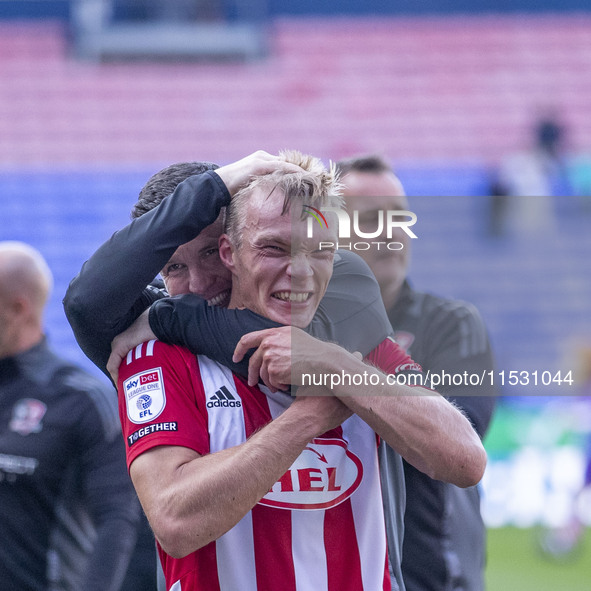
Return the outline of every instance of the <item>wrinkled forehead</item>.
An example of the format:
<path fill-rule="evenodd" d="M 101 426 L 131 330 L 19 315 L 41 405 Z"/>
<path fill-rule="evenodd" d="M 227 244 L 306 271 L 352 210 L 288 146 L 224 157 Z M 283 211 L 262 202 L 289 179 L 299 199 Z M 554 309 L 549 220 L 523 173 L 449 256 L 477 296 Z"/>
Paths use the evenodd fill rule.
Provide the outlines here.
<path fill-rule="evenodd" d="M 276 187 L 270 186 L 258 186 L 253 190 L 249 196 L 248 201 L 243 211 L 245 226 L 255 229 L 260 227 L 264 227 L 276 225 L 283 226 L 291 224 L 292 219 L 296 219 L 301 216 L 301 206 L 298 202 L 297 198 L 290 203 L 286 203 L 285 193 Z"/>
<path fill-rule="evenodd" d="M 283 210 L 286 199 L 285 192 L 275 184 L 269 182 L 258 185 L 251 190 L 249 194 L 248 205 L 249 210 L 255 209 L 261 211 L 267 211 L 271 215 L 280 215 Z M 299 200 L 295 197 L 292 201 L 296 202 Z"/>

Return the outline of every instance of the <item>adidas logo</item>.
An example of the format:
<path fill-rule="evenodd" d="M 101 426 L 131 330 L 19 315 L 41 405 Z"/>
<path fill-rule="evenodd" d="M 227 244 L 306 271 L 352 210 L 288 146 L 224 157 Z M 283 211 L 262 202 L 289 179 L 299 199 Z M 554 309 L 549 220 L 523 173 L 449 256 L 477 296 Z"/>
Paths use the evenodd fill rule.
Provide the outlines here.
<path fill-rule="evenodd" d="M 206 405 L 208 408 L 223 407 L 241 407 L 241 400 L 236 400 L 232 393 L 228 390 L 226 386 L 223 386 L 215 392 L 210 398 Z"/>

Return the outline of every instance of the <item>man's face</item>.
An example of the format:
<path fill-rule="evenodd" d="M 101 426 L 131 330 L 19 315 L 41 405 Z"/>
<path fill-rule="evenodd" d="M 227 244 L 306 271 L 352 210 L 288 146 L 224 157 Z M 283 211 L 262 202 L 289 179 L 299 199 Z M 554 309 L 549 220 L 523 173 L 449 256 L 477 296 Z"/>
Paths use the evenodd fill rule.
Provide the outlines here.
<path fill-rule="evenodd" d="M 345 186 L 344 193 L 348 213 L 352 217 L 355 210 L 359 212 L 360 230 L 367 232 L 374 231 L 379 227 L 378 220 L 379 212 L 382 211 L 385 219 L 385 212 L 389 210 L 407 210 L 408 206 L 403 187 L 395 175 L 389 172 L 372 173 L 360 172 L 350 172 L 341 179 Z M 405 279 L 410 259 L 410 238 L 401 228 L 394 228 L 390 240 L 386 235 L 386 223 L 384 223 L 384 232 L 382 236 L 371 240 L 387 242 L 399 242 L 403 244 L 403 250 L 390 250 L 386 248 L 373 248 L 358 252 L 369 265 L 379 283 L 384 303 L 387 309 L 394 304 Z"/>
<path fill-rule="evenodd" d="M 282 324 L 304 328 L 310 323 L 325 292 L 332 273 L 334 251 L 327 249 L 319 250 L 319 240 L 336 242 L 336 235 L 332 230 L 324 229 L 312 238 L 307 238 L 307 222 L 300 220 L 301 206 L 294 202 L 291 212 L 281 215 L 284 195 L 276 190 L 268 197 L 269 190 L 259 189 L 254 190 L 249 202 L 241 246 L 235 249 L 225 235 L 220 242 L 222 260 L 232 269 L 233 281 L 231 307 L 246 308 Z"/>
<path fill-rule="evenodd" d="M 197 295 L 208 301 L 209 305 L 227 306 L 230 300 L 231 280 L 231 274 L 221 262 L 219 256 L 218 240 L 222 230 L 222 223 L 220 219 L 206 228 L 193 240 L 179 247 L 161 271 L 167 290 L 171 296 L 191 293 Z"/>

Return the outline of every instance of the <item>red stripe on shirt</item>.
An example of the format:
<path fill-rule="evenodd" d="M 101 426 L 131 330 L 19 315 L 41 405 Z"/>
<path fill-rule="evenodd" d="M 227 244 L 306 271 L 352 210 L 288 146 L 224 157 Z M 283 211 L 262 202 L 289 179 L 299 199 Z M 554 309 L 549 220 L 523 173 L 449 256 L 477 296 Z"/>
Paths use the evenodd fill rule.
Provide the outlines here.
<path fill-rule="evenodd" d="M 359 551 L 354 523 L 354 519 L 350 499 L 325 512 L 324 527 L 324 538 L 325 548 L 337 547 L 345 547 L 346 551 L 337 553 L 327 552 L 328 591 L 355 591 L 363 589 Z M 348 540 L 347 544 L 343 545 L 343 540 Z"/>
<path fill-rule="evenodd" d="M 252 511 L 252 515 L 257 585 L 257 591 L 296 591 L 295 571 L 293 559 L 286 561 L 286 557 L 292 557 L 291 511 L 276 509 L 256 504 Z"/>
<path fill-rule="evenodd" d="M 384 579 L 383 584 L 383 590 L 386 591 L 391 591 L 392 587 L 391 586 L 391 580 L 389 571 L 388 556 L 386 556 L 385 565 Z"/>
<path fill-rule="evenodd" d="M 246 439 L 250 437 L 263 426 L 270 422 L 272 418 L 267 398 L 265 394 L 259 390 L 254 388 L 249 388 L 242 379 L 234 374 L 234 381 L 237 391 L 241 398 L 249 400 L 249 404 L 243 404 L 242 409 L 243 413 Z"/>
<path fill-rule="evenodd" d="M 159 555 L 162 563 L 163 570 L 167 574 L 166 581 L 167 589 L 171 587 L 174 583 L 180 580 L 182 589 L 199 589 L 199 591 L 220 591 L 220 585 L 218 577 L 218 572 L 215 541 L 200 549 L 198 553 L 193 553 L 181 559 L 173 559 L 158 546 Z"/>

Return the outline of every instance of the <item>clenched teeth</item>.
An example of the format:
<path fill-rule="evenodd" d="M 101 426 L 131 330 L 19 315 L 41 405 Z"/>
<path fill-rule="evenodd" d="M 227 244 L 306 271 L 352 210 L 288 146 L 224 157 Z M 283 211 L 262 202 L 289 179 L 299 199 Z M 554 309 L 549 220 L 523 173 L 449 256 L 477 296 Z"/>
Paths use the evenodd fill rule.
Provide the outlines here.
<path fill-rule="evenodd" d="M 283 301 L 298 302 L 306 302 L 310 295 L 310 292 L 303 292 L 298 293 L 294 292 L 285 291 L 283 292 L 275 292 L 272 296 Z"/>
<path fill-rule="evenodd" d="M 207 301 L 208 305 L 211 306 L 217 306 L 224 302 L 228 296 L 230 292 L 230 290 L 226 290 L 208 300 Z"/>

